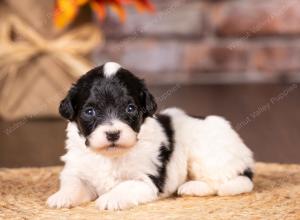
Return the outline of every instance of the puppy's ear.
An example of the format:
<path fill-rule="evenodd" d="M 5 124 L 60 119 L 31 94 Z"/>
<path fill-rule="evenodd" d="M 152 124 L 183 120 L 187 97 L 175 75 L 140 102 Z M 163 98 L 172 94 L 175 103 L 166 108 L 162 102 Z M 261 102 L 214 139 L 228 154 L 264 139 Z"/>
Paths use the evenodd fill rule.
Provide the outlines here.
<path fill-rule="evenodd" d="M 147 88 L 144 88 L 142 91 L 141 95 L 142 97 L 143 109 L 144 117 L 152 116 L 156 111 L 157 109 L 157 105 L 155 101 L 155 99 L 151 93 L 149 92 Z"/>
<path fill-rule="evenodd" d="M 75 115 L 75 109 L 74 100 L 77 93 L 77 89 L 76 86 L 72 86 L 72 87 L 69 91 L 67 95 L 61 102 L 59 108 L 59 112 L 61 116 L 69 120 L 73 120 Z"/>

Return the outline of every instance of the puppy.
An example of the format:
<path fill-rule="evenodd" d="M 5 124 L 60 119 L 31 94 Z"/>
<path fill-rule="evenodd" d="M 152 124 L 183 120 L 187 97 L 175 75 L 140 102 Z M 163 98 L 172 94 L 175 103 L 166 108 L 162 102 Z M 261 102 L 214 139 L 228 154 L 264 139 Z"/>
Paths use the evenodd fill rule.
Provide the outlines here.
<path fill-rule="evenodd" d="M 58 208 L 75 206 L 96 199 L 96 206 L 102 210 L 116 210 L 128 208 L 177 193 L 182 196 L 234 195 L 251 191 L 253 187 L 252 179 L 254 162 L 251 152 L 226 120 L 217 116 L 209 116 L 205 118 L 199 118 L 191 117 L 181 110 L 174 108 L 167 109 L 155 116 L 157 106 L 154 99 L 142 81 L 116 63 L 110 62 L 91 70 L 80 78 L 72 87 L 65 98 L 61 103 L 59 109 L 60 114 L 69 121 L 67 128 L 66 154 L 61 158 L 66 164 L 60 175 L 60 190 L 48 198 L 47 203 L 50 207 Z"/>

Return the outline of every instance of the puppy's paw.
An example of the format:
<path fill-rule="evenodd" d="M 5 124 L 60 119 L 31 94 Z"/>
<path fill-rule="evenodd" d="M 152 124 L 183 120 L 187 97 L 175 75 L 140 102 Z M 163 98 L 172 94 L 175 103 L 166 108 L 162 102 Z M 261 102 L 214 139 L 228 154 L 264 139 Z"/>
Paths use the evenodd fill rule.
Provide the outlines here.
<path fill-rule="evenodd" d="M 243 176 L 239 176 L 235 178 L 224 183 L 218 187 L 218 192 L 216 193 L 220 196 L 228 196 L 251 192 L 253 189 L 253 182 L 247 177 Z"/>
<path fill-rule="evenodd" d="M 73 205 L 72 202 L 71 195 L 68 194 L 68 193 L 60 191 L 59 191 L 55 193 L 48 198 L 46 204 L 51 208 L 69 208 Z"/>
<path fill-rule="evenodd" d="M 99 197 L 96 201 L 96 207 L 100 209 L 101 210 L 121 210 L 133 207 L 139 204 L 138 200 L 137 200 L 133 198 L 129 195 L 124 193 L 117 193 L 114 191 L 115 192 L 111 192 L 113 191 L 106 193 Z"/>
<path fill-rule="evenodd" d="M 202 181 L 189 181 L 185 183 L 178 188 L 178 195 L 180 195 L 185 196 L 183 195 L 192 196 L 205 196 L 212 195 L 216 193 L 217 192 L 213 189 L 206 183 Z"/>

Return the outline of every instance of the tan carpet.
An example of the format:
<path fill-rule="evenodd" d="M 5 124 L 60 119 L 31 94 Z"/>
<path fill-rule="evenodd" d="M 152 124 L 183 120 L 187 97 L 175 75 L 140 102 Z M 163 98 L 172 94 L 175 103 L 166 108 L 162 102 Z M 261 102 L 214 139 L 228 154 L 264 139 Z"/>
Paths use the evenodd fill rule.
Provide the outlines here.
<path fill-rule="evenodd" d="M 300 165 L 290 165 L 268 164 L 259 163 L 256 165 L 255 188 L 253 193 L 230 197 L 208 197 L 196 198 L 192 197 L 178 198 L 171 198 L 136 207 L 132 209 L 123 211 L 99 211 L 94 206 L 94 202 L 70 209 L 59 209 L 61 210 L 50 209 L 45 206 L 45 201 L 48 196 L 56 191 L 58 187 L 58 174 L 62 167 L 38 168 L 4 169 L 0 169 L 0 219 L 121 219 L 179 219 L 183 220 L 188 219 L 274 219 L 300 219 Z"/>

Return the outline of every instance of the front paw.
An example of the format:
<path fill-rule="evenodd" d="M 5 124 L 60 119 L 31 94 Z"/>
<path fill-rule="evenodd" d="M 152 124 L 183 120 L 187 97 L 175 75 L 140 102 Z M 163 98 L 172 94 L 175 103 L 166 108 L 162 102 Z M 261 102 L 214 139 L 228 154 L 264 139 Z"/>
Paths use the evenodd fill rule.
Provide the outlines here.
<path fill-rule="evenodd" d="M 46 204 L 51 208 L 70 208 L 72 205 L 72 201 L 70 196 L 68 193 L 60 191 L 59 191 L 55 193 L 48 198 Z"/>
<path fill-rule="evenodd" d="M 100 209 L 101 210 L 121 210 L 133 207 L 139 204 L 139 202 L 133 198 L 130 198 L 130 195 L 126 194 L 128 195 L 122 194 L 124 193 L 119 194 L 112 192 L 108 192 L 99 197 L 96 201 L 96 207 Z"/>

